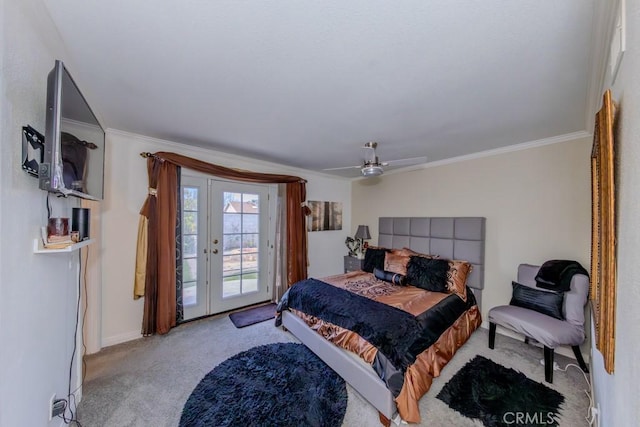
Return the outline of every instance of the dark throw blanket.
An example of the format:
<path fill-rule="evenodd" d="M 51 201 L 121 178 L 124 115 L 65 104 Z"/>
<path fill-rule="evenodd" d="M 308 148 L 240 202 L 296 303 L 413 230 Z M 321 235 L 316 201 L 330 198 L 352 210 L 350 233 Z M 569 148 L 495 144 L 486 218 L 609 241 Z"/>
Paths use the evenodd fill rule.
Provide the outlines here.
<path fill-rule="evenodd" d="M 576 274 L 582 274 L 588 276 L 588 273 L 578 262 L 570 260 L 550 260 L 542 264 L 535 278 L 537 287 L 550 290 L 557 292 L 564 292 L 569 291 L 572 278 Z"/>
<path fill-rule="evenodd" d="M 276 327 L 281 325 L 281 311 L 291 308 L 316 317 L 340 327 L 355 332 L 378 349 L 373 367 L 396 397 L 402 388 L 405 370 L 415 361 L 417 356 L 435 342 L 446 329 L 465 311 L 475 303 L 473 292 L 469 291 L 470 298 L 465 302 L 455 294 L 450 295 L 428 310 L 416 316 L 404 311 L 345 290 L 315 279 L 307 279 L 292 286 L 284 295 L 277 308 Z"/>

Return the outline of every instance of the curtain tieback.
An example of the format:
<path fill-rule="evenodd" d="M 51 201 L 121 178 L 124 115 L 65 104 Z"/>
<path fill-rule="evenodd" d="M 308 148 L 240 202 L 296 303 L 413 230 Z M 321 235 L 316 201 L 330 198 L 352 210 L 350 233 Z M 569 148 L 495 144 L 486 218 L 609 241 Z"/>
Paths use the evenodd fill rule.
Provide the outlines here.
<path fill-rule="evenodd" d="M 157 189 L 155 188 L 150 188 L 149 186 L 148 190 L 148 194 L 152 196 L 157 196 Z"/>

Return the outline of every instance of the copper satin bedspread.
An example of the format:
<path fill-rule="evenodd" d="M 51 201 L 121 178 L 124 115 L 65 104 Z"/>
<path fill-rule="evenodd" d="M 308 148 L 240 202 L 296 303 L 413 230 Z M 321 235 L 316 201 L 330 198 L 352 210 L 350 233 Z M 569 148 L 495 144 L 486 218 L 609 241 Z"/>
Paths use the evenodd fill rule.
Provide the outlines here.
<path fill-rule="evenodd" d="M 416 423 L 421 422 L 418 403 L 420 399 L 430 388 L 433 378 L 438 377 L 442 369 L 481 323 L 481 317 L 478 307 L 474 305 L 460 316 L 439 338 L 433 345 L 418 355 L 415 363 L 409 367 L 405 373 L 403 387 L 399 395 L 395 400 L 400 416 L 407 422 Z M 449 295 L 447 294 L 427 291 L 410 286 L 404 287 L 396 286 L 384 281 L 377 280 L 373 274 L 357 271 L 323 278 L 322 281 L 403 310 L 413 315 L 417 315 L 432 307 Z M 378 350 L 372 345 L 355 333 L 296 310 L 291 310 L 303 319 L 310 327 L 326 339 L 339 346 L 355 353 L 368 363 L 372 363 Z"/>

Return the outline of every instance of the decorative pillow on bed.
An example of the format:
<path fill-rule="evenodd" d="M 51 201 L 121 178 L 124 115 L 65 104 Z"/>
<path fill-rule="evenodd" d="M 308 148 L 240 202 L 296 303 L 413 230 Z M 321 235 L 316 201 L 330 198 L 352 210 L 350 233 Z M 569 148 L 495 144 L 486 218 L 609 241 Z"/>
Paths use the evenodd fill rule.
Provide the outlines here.
<path fill-rule="evenodd" d="M 408 274 L 407 273 L 407 265 L 409 261 L 410 256 L 399 254 L 394 251 L 385 253 L 384 264 L 384 270 L 404 275 Z"/>
<path fill-rule="evenodd" d="M 512 281 L 513 292 L 510 305 L 512 305 L 533 310 L 552 317 L 562 320 L 564 319 L 562 311 L 563 303 L 563 294 L 535 289 Z"/>
<path fill-rule="evenodd" d="M 384 271 L 374 267 L 374 274 L 377 279 L 392 283 L 392 284 L 400 286 L 405 286 L 407 283 L 406 276 L 396 273 L 388 271 Z"/>
<path fill-rule="evenodd" d="M 448 263 L 449 268 L 447 274 L 447 292 L 459 295 L 462 300 L 466 302 L 467 296 L 467 292 L 466 281 L 468 276 L 471 272 L 473 267 L 468 261 L 454 260 L 449 260 Z"/>
<path fill-rule="evenodd" d="M 366 272 L 373 273 L 374 268 L 377 268 L 384 271 L 385 254 L 391 250 L 386 248 L 376 247 L 369 246 L 366 250 L 362 269 Z"/>
<path fill-rule="evenodd" d="M 411 256 L 407 266 L 407 280 L 409 284 L 426 290 L 445 293 L 448 292 L 447 285 L 447 274 L 449 270 L 449 262 L 446 260 L 427 258 L 420 256 Z"/>

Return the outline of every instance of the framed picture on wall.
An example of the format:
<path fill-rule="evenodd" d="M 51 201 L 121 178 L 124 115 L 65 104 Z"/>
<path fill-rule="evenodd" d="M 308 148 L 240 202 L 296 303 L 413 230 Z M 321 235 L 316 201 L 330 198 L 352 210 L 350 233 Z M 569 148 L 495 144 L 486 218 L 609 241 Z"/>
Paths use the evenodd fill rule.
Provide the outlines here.
<path fill-rule="evenodd" d="M 308 201 L 307 204 L 312 213 L 307 218 L 307 231 L 342 230 L 342 202 L 313 201 Z"/>
<path fill-rule="evenodd" d="M 615 109 L 609 89 L 604 94 L 602 107 L 596 115 L 591 161 L 592 183 L 592 234 L 590 299 L 592 304 L 596 336 L 596 348 L 603 354 L 605 370 L 609 373 L 614 372 L 615 335 L 616 277 L 616 224 L 615 201 L 615 170 L 614 127 Z"/>

